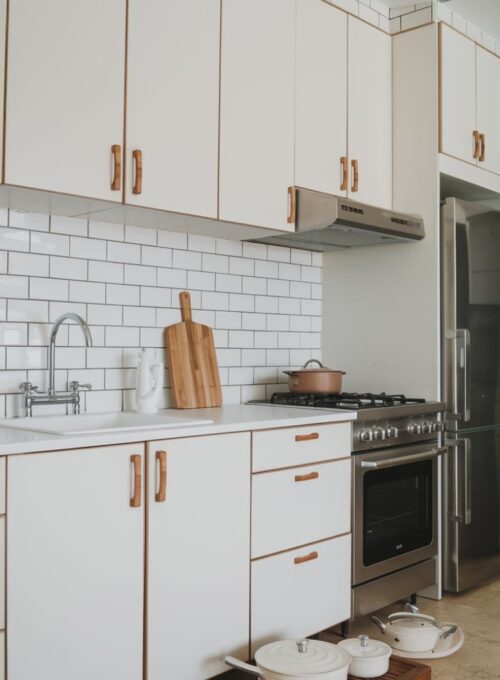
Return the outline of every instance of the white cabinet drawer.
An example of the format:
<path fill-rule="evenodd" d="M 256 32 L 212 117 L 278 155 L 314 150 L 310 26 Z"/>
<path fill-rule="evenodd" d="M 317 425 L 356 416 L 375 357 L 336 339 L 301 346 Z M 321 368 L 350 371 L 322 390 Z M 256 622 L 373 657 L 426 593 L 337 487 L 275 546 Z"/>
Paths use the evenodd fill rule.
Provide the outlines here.
<path fill-rule="evenodd" d="M 276 639 L 298 639 L 318 632 L 349 618 L 351 606 L 351 536 L 348 535 L 252 562 L 251 633 L 252 656 L 261 645 Z"/>
<path fill-rule="evenodd" d="M 350 531 L 351 461 L 347 459 L 317 465 L 256 474 L 252 478 L 252 558 L 259 557 L 339 535 Z"/>
<path fill-rule="evenodd" d="M 5 633 L 1 631 L 0 636 L 0 680 L 5 680 Z"/>
<path fill-rule="evenodd" d="M 0 630 L 5 628 L 5 563 L 6 559 L 5 548 L 5 516 L 0 519 Z M 2 634 L 2 639 L 0 642 L 0 650 L 3 654 L 3 647 L 4 643 Z M 1 672 L 3 672 L 3 663 L 0 662 L 0 680 L 2 677 Z"/>
<path fill-rule="evenodd" d="M 336 423 L 286 428 L 254 432 L 252 436 L 252 472 L 276 469 L 351 456 L 351 422 Z"/>

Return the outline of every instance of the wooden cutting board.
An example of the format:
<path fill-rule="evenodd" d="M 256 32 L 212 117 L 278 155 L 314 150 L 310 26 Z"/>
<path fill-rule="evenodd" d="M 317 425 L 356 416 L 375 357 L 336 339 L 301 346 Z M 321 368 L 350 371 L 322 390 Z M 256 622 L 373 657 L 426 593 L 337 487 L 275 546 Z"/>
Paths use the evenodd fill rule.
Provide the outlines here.
<path fill-rule="evenodd" d="M 165 336 L 173 404 L 177 408 L 199 408 L 220 406 L 222 402 L 222 394 L 212 328 L 192 321 L 190 294 L 185 290 L 179 294 L 181 308 L 182 322 L 165 328 Z"/>

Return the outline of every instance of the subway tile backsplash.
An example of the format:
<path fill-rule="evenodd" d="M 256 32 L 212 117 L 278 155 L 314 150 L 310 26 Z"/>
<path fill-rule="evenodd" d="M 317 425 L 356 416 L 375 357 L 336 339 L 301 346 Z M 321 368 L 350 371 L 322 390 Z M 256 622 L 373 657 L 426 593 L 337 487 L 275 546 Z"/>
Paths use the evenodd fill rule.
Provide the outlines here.
<path fill-rule="evenodd" d="M 47 347 L 51 323 L 61 314 L 70 310 L 81 315 L 91 327 L 94 346 L 86 350 L 80 329 L 70 325 L 59 330 L 56 357 L 56 387 L 63 390 L 69 380 L 92 383 L 94 389 L 83 397 L 87 412 L 111 411 L 132 408 L 138 348 L 151 347 L 166 362 L 163 335 L 164 327 L 180 321 L 178 293 L 185 288 L 191 291 L 194 320 L 213 326 L 225 404 L 269 396 L 273 391 L 287 389 L 284 369 L 299 366 L 312 357 L 319 358 L 321 343 L 322 255 L 305 251 L 127 226 L 55 216 L 0 210 L 0 418 L 22 415 L 18 384 L 29 379 L 43 391 L 47 386 Z M 167 366 L 163 405 L 171 405 Z M 38 407 L 34 413 L 58 413 L 59 408 Z"/>

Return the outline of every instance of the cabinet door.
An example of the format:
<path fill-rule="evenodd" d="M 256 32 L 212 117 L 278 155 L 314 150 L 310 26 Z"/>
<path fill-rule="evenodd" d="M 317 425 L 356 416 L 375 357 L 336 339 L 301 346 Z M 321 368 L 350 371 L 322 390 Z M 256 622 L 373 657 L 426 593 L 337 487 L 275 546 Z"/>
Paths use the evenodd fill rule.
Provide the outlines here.
<path fill-rule="evenodd" d="M 116 201 L 122 201 L 122 191 L 111 189 L 112 173 L 112 145 L 123 145 L 126 0 L 43 0 L 17 0 L 9 6 L 5 160 L 5 183 Z"/>
<path fill-rule="evenodd" d="M 222 28 L 220 174 L 220 219 L 288 231 L 292 231 L 295 225 L 287 223 L 290 212 L 288 188 L 294 184 L 294 104 L 295 2 L 290 0 L 224 0 L 223 5 Z"/>
<path fill-rule="evenodd" d="M 484 160 L 479 162 L 480 167 L 500 174 L 500 91 L 499 87 L 500 81 L 500 58 L 476 45 L 477 63 L 477 121 L 478 131 L 484 135 L 485 145 Z"/>
<path fill-rule="evenodd" d="M 297 0 L 296 43 L 295 154 L 295 182 L 297 186 L 342 196 L 346 196 L 347 180 L 343 164 L 347 162 L 347 14 L 319 0 Z"/>
<path fill-rule="evenodd" d="M 129 0 L 127 91 L 127 166 L 125 199 L 127 203 L 216 218 L 217 213 L 219 94 L 220 8 L 219 0 Z M 142 189 L 136 194 L 136 167 L 132 157 L 134 149 L 142 152 Z"/>
<path fill-rule="evenodd" d="M 140 507 L 131 507 L 130 497 L 133 478 L 132 455 L 138 455 L 142 466 L 144 445 L 122 446 L 9 457 L 8 461 L 7 554 L 7 605 L 8 617 L 7 666 L 9 680 L 36 678 L 40 680 L 110 680 L 142 680 L 143 626 L 144 498 Z"/>
<path fill-rule="evenodd" d="M 476 110 L 476 48 L 474 42 L 446 25 L 440 23 L 440 44 L 441 110 L 441 140 L 440 151 L 455 157 L 472 163 L 476 163 L 474 156 L 474 138 L 473 134 L 477 127 Z"/>
<path fill-rule="evenodd" d="M 226 653 L 244 659 L 248 658 L 249 630 L 250 476 L 250 433 L 235 434 L 158 442 L 149 445 L 149 480 L 148 617 L 148 658 L 149 680 L 202 680 L 227 670 L 222 660 Z M 162 496 L 161 482 L 162 468 L 166 485 Z"/>
<path fill-rule="evenodd" d="M 262 645 L 278 639 L 298 639 L 314 634 L 348 619 L 351 613 L 351 535 L 341 537 L 252 561 L 252 588 L 251 647 L 252 655 Z"/>
<path fill-rule="evenodd" d="M 391 37 L 381 31 L 358 19 L 349 16 L 348 21 L 349 30 L 348 85 L 348 146 L 351 168 L 349 190 L 350 197 L 361 202 L 387 208 L 392 207 L 392 94 Z M 356 162 L 359 176 L 357 184 L 355 174 Z"/>

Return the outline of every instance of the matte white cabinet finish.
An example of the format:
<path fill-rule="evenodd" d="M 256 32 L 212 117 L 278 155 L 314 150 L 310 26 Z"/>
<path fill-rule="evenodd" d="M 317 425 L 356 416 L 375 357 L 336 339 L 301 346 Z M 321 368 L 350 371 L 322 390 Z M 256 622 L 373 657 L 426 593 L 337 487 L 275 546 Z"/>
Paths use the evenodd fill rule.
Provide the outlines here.
<path fill-rule="evenodd" d="M 252 558 L 259 557 L 338 535 L 350 532 L 351 506 L 350 500 L 351 478 L 351 458 L 345 460 L 252 475 Z"/>
<path fill-rule="evenodd" d="M 445 24 L 440 24 L 441 58 L 441 146 L 440 150 L 444 153 L 475 164 L 474 153 L 474 132 L 477 128 L 476 103 L 476 46 L 471 40 Z M 487 96 L 498 96 L 492 93 L 492 88 L 490 84 Z"/>
<path fill-rule="evenodd" d="M 16 0 L 10 3 L 7 76 L 5 160 L 5 183 L 120 202 L 123 192 L 112 190 L 112 145 L 123 145 L 126 0 L 70 0 Z"/>
<path fill-rule="evenodd" d="M 348 148 L 350 164 L 350 178 L 348 194 L 351 198 L 361 202 L 386 208 L 392 207 L 392 80 L 391 37 L 383 32 L 354 17 L 348 16 Z M 359 174 L 359 182 L 356 188 L 355 169 L 356 162 Z"/>
<path fill-rule="evenodd" d="M 144 465 L 144 444 L 12 456 L 8 462 L 8 539 L 7 558 L 8 582 L 7 606 L 8 610 L 8 680 L 26 680 L 33 677 L 48 680 L 110 680 L 141 680 L 143 659 L 144 494 L 141 507 L 130 507 L 132 476 L 131 455 L 139 455 Z"/>
<path fill-rule="evenodd" d="M 288 0 L 224 0 L 222 11 L 220 168 L 220 219 L 287 231 L 292 231 L 295 225 L 287 223 L 290 212 L 288 188 L 294 185 L 294 106 L 295 72 L 295 2 Z"/>
<path fill-rule="evenodd" d="M 349 457 L 351 453 L 352 437 L 352 427 L 350 422 L 283 428 L 252 432 L 252 472 L 257 472 L 308 464 L 320 461 L 326 461 L 338 458 Z"/>
<path fill-rule="evenodd" d="M 347 14 L 319 0 L 297 0 L 296 44 L 295 153 L 295 182 L 298 186 L 343 196 L 347 193 L 347 176 L 344 181 L 343 163 L 347 163 Z"/>
<path fill-rule="evenodd" d="M 129 0 L 127 88 L 127 165 L 125 203 L 217 218 L 219 93 L 220 0 Z M 134 149 L 142 152 L 143 174 L 141 193 L 134 193 L 136 171 L 133 155 Z"/>
<path fill-rule="evenodd" d="M 263 644 L 278 639 L 299 639 L 323 630 L 349 618 L 351 605 L 351 537 L 348 535 L 268 557 L 252 562 L 252 603 L 251 638 L 252 654 Z"/>
<path fill-rule="evenodd" d="M 476 48 L 477 80 L 477 130 L 484 135 L 485 146 L 484 160 L 478 162 L 480 167 L 500 174 L 500 58 L 477 45 Z"/>
<path fill-rule="evenodd" d="M 227 653 L 245 660 L 248 656 L 249 632 L 250 485 L 250 433 L 233 434 L 172 440 L 149 443 L 149 452 L 148 623 L 148 656 L 149 680 L 202 680 L 227 670 L 222 659 Z M 155 500 L 160 490 L 162 451 L 166 462 L 166 479 L 165 500 Z"/>

